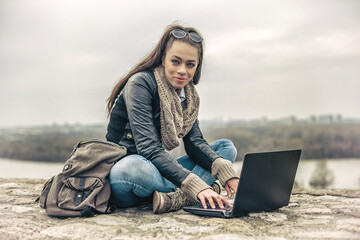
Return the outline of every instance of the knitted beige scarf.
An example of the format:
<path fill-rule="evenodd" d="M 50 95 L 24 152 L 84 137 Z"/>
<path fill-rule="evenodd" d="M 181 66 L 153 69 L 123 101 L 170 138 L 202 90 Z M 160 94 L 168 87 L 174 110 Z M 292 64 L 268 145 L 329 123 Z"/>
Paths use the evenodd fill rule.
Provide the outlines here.
<path fill-rule="evenodd" d="M 184 137 L 191 129 L 198 116 L 199 106 L 200 100 L 192 80 L 184 87 L 186 98 L 186 106 L 183 108 L 177 93 L 170 83 L 166 79 L 164 67 L 161 65 L 154 69 L 154 73 L 158 88 L 158 92 L 160 99 L 160 117 L 161 131 L 162 143 L 166 150 L 171 150 L 180 145 L 178 138 Z"/>

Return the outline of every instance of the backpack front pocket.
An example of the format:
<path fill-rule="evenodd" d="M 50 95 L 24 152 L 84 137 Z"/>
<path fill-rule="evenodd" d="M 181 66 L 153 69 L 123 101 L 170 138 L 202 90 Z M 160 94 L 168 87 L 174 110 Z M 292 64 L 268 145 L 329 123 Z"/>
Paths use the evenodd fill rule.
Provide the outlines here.
<path fill-rule="evenodd" d="M 71 177 L 64 180 L 61 188 L 58 194 L 57 204 L 60 208 L 72 210 L 79 210 L 83 209 L 88 206 L 92 207 L 96 207 L 96 196 L 99 191 L 103 188 L 103 184 L 100 178 L 94 177 Z M 95 195 L 94 197 L 91 195 Z"/>

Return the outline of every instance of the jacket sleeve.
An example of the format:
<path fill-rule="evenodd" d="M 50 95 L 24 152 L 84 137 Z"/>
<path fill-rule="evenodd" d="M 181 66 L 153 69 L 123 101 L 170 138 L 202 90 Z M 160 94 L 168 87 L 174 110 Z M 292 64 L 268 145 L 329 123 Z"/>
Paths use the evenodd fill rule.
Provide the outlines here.
<path fill-rule="evenodd" d="M 151 161 L 154 165 L 164 177 L 179 187 L 185 178 L 189 175 L 190 171 L 182 167 L 163 147 L 158 133 L 155 127 L 152 106 L 152 101 L 156 87 L 152 80 L 146 79 L 152 77 L 147 74 L 134 74 L 128 81 L 124 88 L 124 99 L 126 106 L 130 125 L 138 154 Z"/>
<path fill-rule="evenodd" d="M 191 159 L 210 172 L 211 172 L 212 163 L 216 159 L 221 157 L 214 151 L 211 148 L 204 138 L 200 129 L 198 120 L 196 120 L 193 126 L 189 132 L 183 139 L 186 153 L 190 156 Z"/>

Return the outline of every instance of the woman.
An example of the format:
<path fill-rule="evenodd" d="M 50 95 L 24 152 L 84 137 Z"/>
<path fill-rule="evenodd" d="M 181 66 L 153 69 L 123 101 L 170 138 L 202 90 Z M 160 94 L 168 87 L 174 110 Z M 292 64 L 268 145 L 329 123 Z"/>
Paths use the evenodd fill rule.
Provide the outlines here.
<path fill-rule="evenodd" d="M 199 104 L 199 97 L 194 86 L 199 82 L 203 57 L 203 40 L 199 33 L 193 28 L 186 28 L 179 25 L 172 25 L 167 28 L 153 51 L 116 84 L 109 98 L 107 107 L 110 117 L 106 136 L 107 140 L 127 147 L 128 155 L 115 164 L 111 170 L 109 178 L 114 202 L 121 207 L 128 207 L 137 205 L 153 197 L 153 207 L 154 213 L 162 213 L 177 210 L 186 205 L 196 204 L 200 201 L 205 209 L 208 202 L 213 209 L 216 202 L 222 209 L 225 205 L 231 206 L 228 201 L 211 187 L 217 178 L 225 188 L 229 197 L 236 191 L 238 183 L 238 177 L 232 165 L 236 155 L 236 149 L 230 140 L 219 140 L 210 144 L 205 141 L 199 128 L 198 118 Z M 179 146 L 179 139 L 183 140 L 187 155 L 175 159 L 167 152 Z"/>

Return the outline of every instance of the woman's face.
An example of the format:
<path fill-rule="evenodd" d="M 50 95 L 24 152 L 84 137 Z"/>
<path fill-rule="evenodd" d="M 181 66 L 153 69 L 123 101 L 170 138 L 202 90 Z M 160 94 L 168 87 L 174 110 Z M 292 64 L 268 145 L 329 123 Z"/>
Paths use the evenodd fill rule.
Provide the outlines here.
<path fill-rule="evenodd" d="M 188 84 L 192 79 L 196 71 L 198 63 L 198 51 L 196 47 L 192 46 L 187 43 L 179 41 L 174 41 L 171 47 L 167 51 L 165 55 L 162 59 L 162 64 L 165 68 L 165 74 L 168 81 L 173 87 L 177 89 L 182 88 Z"/>

